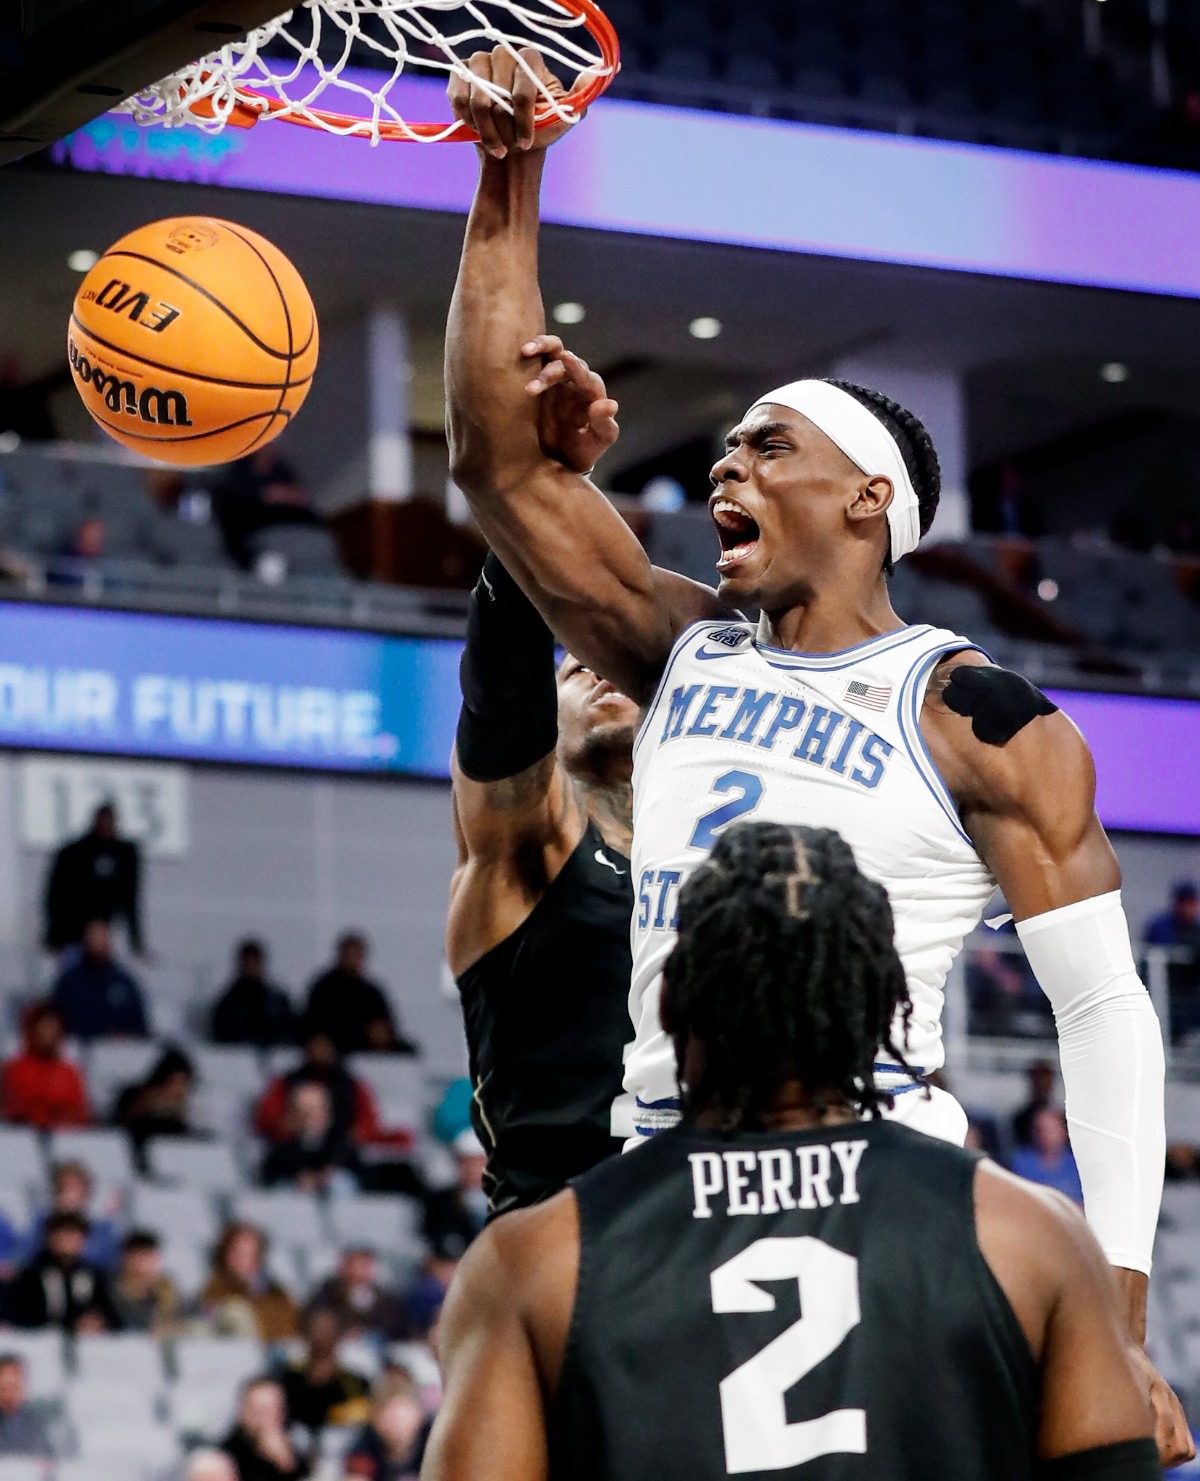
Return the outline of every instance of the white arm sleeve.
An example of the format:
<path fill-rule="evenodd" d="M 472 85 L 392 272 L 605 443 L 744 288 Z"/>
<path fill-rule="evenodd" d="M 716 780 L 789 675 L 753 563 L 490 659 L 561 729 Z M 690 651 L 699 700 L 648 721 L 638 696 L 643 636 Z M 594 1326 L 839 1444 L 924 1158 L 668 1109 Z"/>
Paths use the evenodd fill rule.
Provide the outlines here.
<path fill-rule="evenodd" d="M 1138 976 L 1119 890 L 1060 908 L 1018 923 L 1017 931 L 1038 981 L 1054 1011 L 1058 1033 L 1067 1120 L 1081 1180 L 1088 1219 L 1111 1264 L 1148 1274 L 1162 1193 L 1165 1156 L 1165 1065 L 1160 1027 L 1150 997 Z"/>

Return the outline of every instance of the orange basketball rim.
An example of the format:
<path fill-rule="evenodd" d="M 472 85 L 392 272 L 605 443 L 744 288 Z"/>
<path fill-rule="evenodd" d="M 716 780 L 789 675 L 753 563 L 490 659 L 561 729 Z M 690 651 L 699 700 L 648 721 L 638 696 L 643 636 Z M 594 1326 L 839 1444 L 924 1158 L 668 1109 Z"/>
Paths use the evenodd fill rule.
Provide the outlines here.
<path fill-rule="evenodd" d="M 446 123 L 379 120 L 374 125 L 358 116 L 310 106 L 299 112 L 285 99 L 270 96 L 250 84 L 238 82 L 236 102 L 223 121 L 227 124 L 248 129 L 265 118 L 334 133 L 341 137 L 362 137 L 395 142 L 437 142 L 478 143 L 478 133 L 461 122 L 450 128 Z M 620 68 L 620 47 L 615 27 L 594 0 L 553 0 L 558 9 L 581 20 L 598 47 L 602 68 L 581 72 L 574 86 L 557 102 L 560 109 L 579 115 L 610 86 Z M 535 127 L 549 126 L 561 115 L 544 100 L 535 112 Z M 215 117 L 211 101 L 201 98 L 190 104 L 190 112 L 205 120 Z"/>

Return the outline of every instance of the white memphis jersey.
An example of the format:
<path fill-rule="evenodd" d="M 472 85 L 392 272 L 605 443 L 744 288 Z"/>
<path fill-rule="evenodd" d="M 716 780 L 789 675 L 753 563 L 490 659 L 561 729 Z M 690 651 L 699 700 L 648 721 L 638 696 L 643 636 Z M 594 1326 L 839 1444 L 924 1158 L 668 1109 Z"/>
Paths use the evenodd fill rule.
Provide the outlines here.
<path fill-rule="evenodd" d="M 975 927 L 996 883 L 966 834 L 920 733 L 919 717 L 930 673 L 944 655 L 976 646 L 963 637 L 925 625 L 907 626 L 836 654 L 808 655 L 760 645 L 751 624 L 709 621 L 690 626 L 677 641 L 635 744 L 632 868 L 635 887 L 630 1005 L 635 1037 L 626 1050 L 625 1093 L 614 1106 L 613 1131 L 617 1136 L 649 1135 L 678 1119 L 674 1056 L 657 1014 L 662 969 L 674 943 L 680 887 L 714 845 L 720 830 L 743 818 L 836 829 L 849 844 L 863 873 L 885 885 L 894 911 L 896 944 L 914 1002 L 905 1057 L 926 1071 L 942 1065 L 941 1016 L 945 978 L 966 934 Z"/>

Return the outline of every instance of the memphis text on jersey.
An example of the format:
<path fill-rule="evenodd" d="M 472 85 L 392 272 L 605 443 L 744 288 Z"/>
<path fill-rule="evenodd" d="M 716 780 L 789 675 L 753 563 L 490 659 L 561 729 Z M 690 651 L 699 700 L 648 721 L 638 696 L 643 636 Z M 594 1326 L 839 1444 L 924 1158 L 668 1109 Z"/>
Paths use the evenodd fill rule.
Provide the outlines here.
<path fill-rule="evenodd" d="M 791 756 L 827 771 L 869 791 L 879 786 L 894 747 L 856 718 L 824 704 L 807 705 L 801 698 L 771 690 L 716 683 L 695 683 L 677 686 L 672 693 L 660 739 L 662 745 L 681 739 L 708 738 L 738 742 L 751 749 L 781 752 L 790 748 Z"/>
<path fill-rule="evenodd" d="M 694 1219 L 707 1219 L 719 1214 L 730 1216 L 774 1215 L 786 1210 L 808 1210 L 859 1203 L 858 1169 L 869 1142 L 864 1138 L 781 1148 L 746 1148 L 688 1153 L 692 1179 Z"/>

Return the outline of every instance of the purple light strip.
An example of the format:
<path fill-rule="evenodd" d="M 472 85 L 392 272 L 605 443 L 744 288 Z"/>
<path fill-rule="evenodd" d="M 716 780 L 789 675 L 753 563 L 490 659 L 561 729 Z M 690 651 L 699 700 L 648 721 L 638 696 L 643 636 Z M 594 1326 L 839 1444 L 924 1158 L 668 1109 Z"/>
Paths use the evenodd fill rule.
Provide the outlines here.
<path fill-rule="evenodd" d="M 554 148 L 545 190 L 544 219 L 566 225 L 1200 298 L 1200 176 L 981 147 L 604 100 L 574 134 Z M 463 146 L 371 145 L 274 122 L 210 137 L 193 130 L 142 129 L 122 115 L 106 115 L 51 151 L 77 168 L 454 212 L 468 209 L 476 172 L 474 151 Z M 445 118 L 441 86 L 414 78 L 399 85 L 406 117 Z"/>
<path fill-rule="evenodd" d="M 1097 774 L 1097 810 L 1105 826 L 1110 829 L 1200 835 L 1200 790 L 1194 783 L 1193 770 L 1200 753 L 1200 702 L 1136 696 L 1050 690 L 1047 694 L 1078 725 L 1093 751 Z"/>

